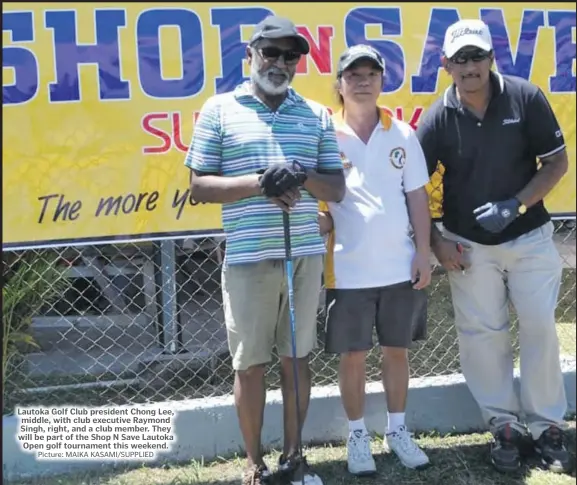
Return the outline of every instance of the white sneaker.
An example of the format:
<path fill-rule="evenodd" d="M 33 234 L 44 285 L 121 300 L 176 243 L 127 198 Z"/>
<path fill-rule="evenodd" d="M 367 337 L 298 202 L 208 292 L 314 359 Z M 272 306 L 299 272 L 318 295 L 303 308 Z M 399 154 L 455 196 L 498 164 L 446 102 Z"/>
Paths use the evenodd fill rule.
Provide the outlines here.
<path fill-rule="evenodd" d="M 412 438 L 412 434 L 408 432 L 408 431 L 404 425 L 391 432 L 386 434 L 383 445 L 385 452 L 393 451 L 397 456 L 405 467 L 413 469 L 424 467 L 429 464 L 429 459 L 426 454 L 422 451 Z"/>
<path fill-rule="evenodd" d="M 357 476 L 371 475 L 376 472 L 376 465 L 370 449 L 370 436 L 366 431 L 357 430 L 350 432 L 347 444 L 348 472 Z"/>

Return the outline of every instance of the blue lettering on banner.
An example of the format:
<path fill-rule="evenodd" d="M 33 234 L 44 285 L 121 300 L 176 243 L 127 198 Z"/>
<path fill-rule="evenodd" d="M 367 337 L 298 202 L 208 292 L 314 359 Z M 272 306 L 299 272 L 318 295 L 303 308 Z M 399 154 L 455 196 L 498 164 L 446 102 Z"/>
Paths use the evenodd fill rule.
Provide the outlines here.
<path fill-rule="evenodd" d="M 424 93 L 435 93 L 437 89 L 439 70 L 442 66 L 441 60 L 444 41 L 445 33 L 449 26 L 460 20 L 457 9 L 451 8 L 432 8 L 429 20 L 427 35 L 425 39 L 418 75 L 411 76 L 411 90 L 413 94 Z"/>
<path fill-rule="evenodd" d="M 348 47 L 359 44 L 369 44 L 379 51 L 385 61 L 385 69 L 382 92 L 391 93 L 400 89 L 404 83 L 405 71 L 404 49 L 396 42 L 391 40 L 366 40 L 365 29 L 366 25 L 380 25 L 382 35 L 401 36 L 401 22 L 400 7 L 359 7 L 350 11 L 345 18 L 345 40 Z"/>
<path fill-rule="evenodd" d="M 194 96 L 201 92 L 204 88 L 205 82 L 205 74 L 202 27 L 201 20 L 195 12 L 189 9 L 154 9 L 141 12 L 137 22 L 138 64 L 139 78 L 143 92 L 152 98 L 184 98 Z M 182 69 L 182 76 L 178 79 L 163 79 L 161 71 L 161 58 L 159 36 L 161 26 L 177 26 L 180 32 L 180 53 Z"/>
<path fill-rule="evenodd" d="M 243 75 L 243 61 L 246 57 L 246 47 L 247 43 L 242 41 L 241 34 L 241 26 L 245 25 L 254 26 L 268 16 L 275 14 L 270 10 L 262 7 L 244 8 L 223 8 L 215 7 L 211 9 L 211 25 L 219 27 L 221 52 L 220 55 L 222 76 L 215 77 L 215 93 L 223 93 L 233 90 L 236 86 L 246 80 L 246 76 Z"/>
<path fill-rule="evenodd" d="M 137 19 L 135 28 L 137 41 L 138 79 L 143 93 L 155 99 L 189 98 L 206 90 L 206 70 L 202 21 L 194 10 L 182 8 L 157 8 L 142 11 Z M 95 9 L 92 15 L 95 27 L 95 43 L 78 43 L 77 11 L 69 10 L 45 10 L 44 17 L 45 26 L 53 33 L 55 81 L 48 86 L 50 102 L 76 102 L 81 100 L 79 69 L 82 64 L 97 64 L 98 70 L 99 100 L 127 100 L 131 97 L 129 80 L 121 78 L 121 54 L 132 57 L 135 53 L 121 52 L 119 42 L 120 28 L 126 28 L 127 16 L 125 9 Z M 499 72 L 530 80 L 535 58 L 539 28 L 548 26 L 554 36 L 554 54 L 555 72 L 548 77 L 550 93 L 570 93 L 576 91 L 576 78 L 573 67 L 576 59 L 576 44 L 572 35 L 576 25 L 575 10 L 525 10 L 521 21 L 519 39 L 514 53 L 502 8 L 485 8 L 480 10 L 480 18 L 489 25 L 493 42 L 496 66 Z M 357 7 L 348 12 L 344 21 L 344 34 L 346 45 L 369 44 L 378 50 L 386 61 L 382 93 L 394 93 L 404 85 L 406 63 L 403 48 L 397 38 L 402 33 L 401 12 L 399 7 Z M 3 104 L 9 106 L 30 102 L 39 93 L 39 63 L 32 47 L 35 40 L 33 11 L 2 12 L 3 31 L 10 33 L 10 45 L 3 46 L 3 68 L 12 70 L 13 84 L 3 86 Z M 264 7 L 212 7 L 210 13 L 211 23 L 220 33 L 220 75 L 214 79 L 215 93 L 230 91 L 245 79 L 243 68 L 246 57 L 246 44 L 242 37 L 242 28 L 251 29 L 273 11 Z M 444 35 L 449 25 L 460 19 L 457 8 L 436 7 L 431 9 L 418 72 L 411 76 L 411 93 L 433 93 L 437 91 Z M 182 75 L 169 79 L 163 77 L 161 67 L 160 28 L 170 26 L 180 31 L 179 59 L 182 64 Z M 380 26 L 382 38 L 366 39 L 366 25 Z"/>
<path fill-rule="evenodd" d="M 77 43 L 77 30 L 76 11 L 72 10 L 50 11 L 45 11 L 45 26 L 53 30 L 53 34 L 56 82 L 50 84 L 50 102 L 64 102 L 79 101 L 81 97 L 79 81 L 79 64 L 97 64 L 98 68 L 99 97 L 101 101 L 106 100 L 121 100 L 130 98 L 130 83 L 121 79 L 120 68 L 119 28 L 126 26 L 126 12 L 122 9 L 101 9 L 95 11 L 96 44 Z"/>
<path fill-rule="evenodd" d="M 3 86 L 3 105 L 23 104 L 34 98 L 38 91 L 38 63 L 35 54 L 26 47 L 14 46 L 3 46 L 2 53 L 3 70 L 7 68 L 12 68 L 14 73 L 14 84 Z M 3 31 L 11 31 L 11 42 L 34 42 L 34 35 L 33 16 L 32 12 L 2 12 Z"/>
<path fill-rule="evenodd" d="M 556 70 L 555 75 L 549 78 L 549 88 L 552 93 L 565 93 L 576 92 L 576 77 L 573 73 L 573 67 L 576 57 L 576 43 L 574 42 L 572 33 L 576 26 L 576 11 L 548 11 L 548 24 L 555 29 L 555 58 Z"/>
<path fill-rule="evenodd" d="M 481 9 L 481 18 L 489 27 L 491 34 L 494 50 L 495 60 L 498 70 L 501 74 L 517 76 L 529 80 L 531 75 L 539 28 L 545 25 L 544 10 L 525 10 L 523 15 L 516 55 L 513 58 L 513 54 L 506 23 L 501 9 Z"/>

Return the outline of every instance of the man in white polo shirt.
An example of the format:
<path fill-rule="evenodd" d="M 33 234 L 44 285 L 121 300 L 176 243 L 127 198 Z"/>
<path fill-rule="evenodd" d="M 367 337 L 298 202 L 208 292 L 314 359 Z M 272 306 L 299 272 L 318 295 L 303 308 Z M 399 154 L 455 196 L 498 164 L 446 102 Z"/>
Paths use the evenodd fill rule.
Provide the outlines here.
<path fill-rule="evenodd" d="M 409 378 L 408 350 L 413 340 L 425 338 L 427 311 L 427 295 L 423 289 L 430 283 L 430 236 L 431 224 L 426 186 L 429 177 L 423 153 L 412 128 L 406 123 L 392 118 L 376 105 L 382 86 L 384 62 L 379 53 L 369 46 L 357 45 L 344 52 L 339 61 L 336 89 L 343 109 L 333 116 L 346 177 L 346 196 L 340 203 L 321 204 L 321 226 L 332 219 L 333 225 L 328 237 L 325 273 L 327 325 L 325 347 L 327 352 L 341 354 L 339 377 L 342 401 L 350 423 L 348 446 L 348 471 L 356 475 L 373 474 L 376 469 L 364 420 L 365 372 L 366 354 L 373 346 L 372 333 L 375 326 L 383 358 L 383 381 L 387 398 L 388 419 L 384 447 L 395 452 L 403 464 L 410 468 L 419 468 L 429 463 L 428 458 L 412 439 L 404 421 Z"/>

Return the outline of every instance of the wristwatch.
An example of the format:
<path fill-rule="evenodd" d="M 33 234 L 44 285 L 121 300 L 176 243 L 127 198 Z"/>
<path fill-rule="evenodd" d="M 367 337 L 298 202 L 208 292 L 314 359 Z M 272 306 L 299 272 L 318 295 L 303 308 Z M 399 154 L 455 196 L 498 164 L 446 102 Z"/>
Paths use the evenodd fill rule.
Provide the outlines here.
<path fill-rule="evenodd" d="M 527 209 L 526 205 L 521 202 L 518 198 L 515 198 L 519 204 L 518 210 L 518 214 L 521 215 L 525 214 L 527 210 Z"/>

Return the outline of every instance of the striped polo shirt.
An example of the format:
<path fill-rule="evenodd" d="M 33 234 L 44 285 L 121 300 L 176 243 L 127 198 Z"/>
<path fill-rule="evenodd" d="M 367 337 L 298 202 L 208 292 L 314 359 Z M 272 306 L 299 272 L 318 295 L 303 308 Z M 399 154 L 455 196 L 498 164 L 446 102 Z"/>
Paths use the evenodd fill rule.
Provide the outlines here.
<path fill-rule="evenodd" d="M 248 80 L 231 92 L 212 96 L 203 106 L 196 123 L 193 138 L 185 160 L 185 165 L 198 172 L 215 174 L 230 177 L 252 174 L 273 164 L 290 162 L 296 160 L 309 169 L 320 170 L 341 170 L 342 166 L 333 123 L 327 109 L 320 104 L 303 98 L 291 88 L 282 104 L 275 113 L 254 95 Z M 256 262 L 269 259 L 282 259 L 285 255 L 282 210 L 263 196 L 256 196 L 231 203 L 223 203 L 222 208 L 223 226 L 227 239 L 225 261 L 229 265 Z M 294 257 L 322 254 L 327 250 L 319 233 L 318 216 L 318 201 L 307 191 L 301 188 L 301 198 L 290 214 L 292 252 Z"/>

